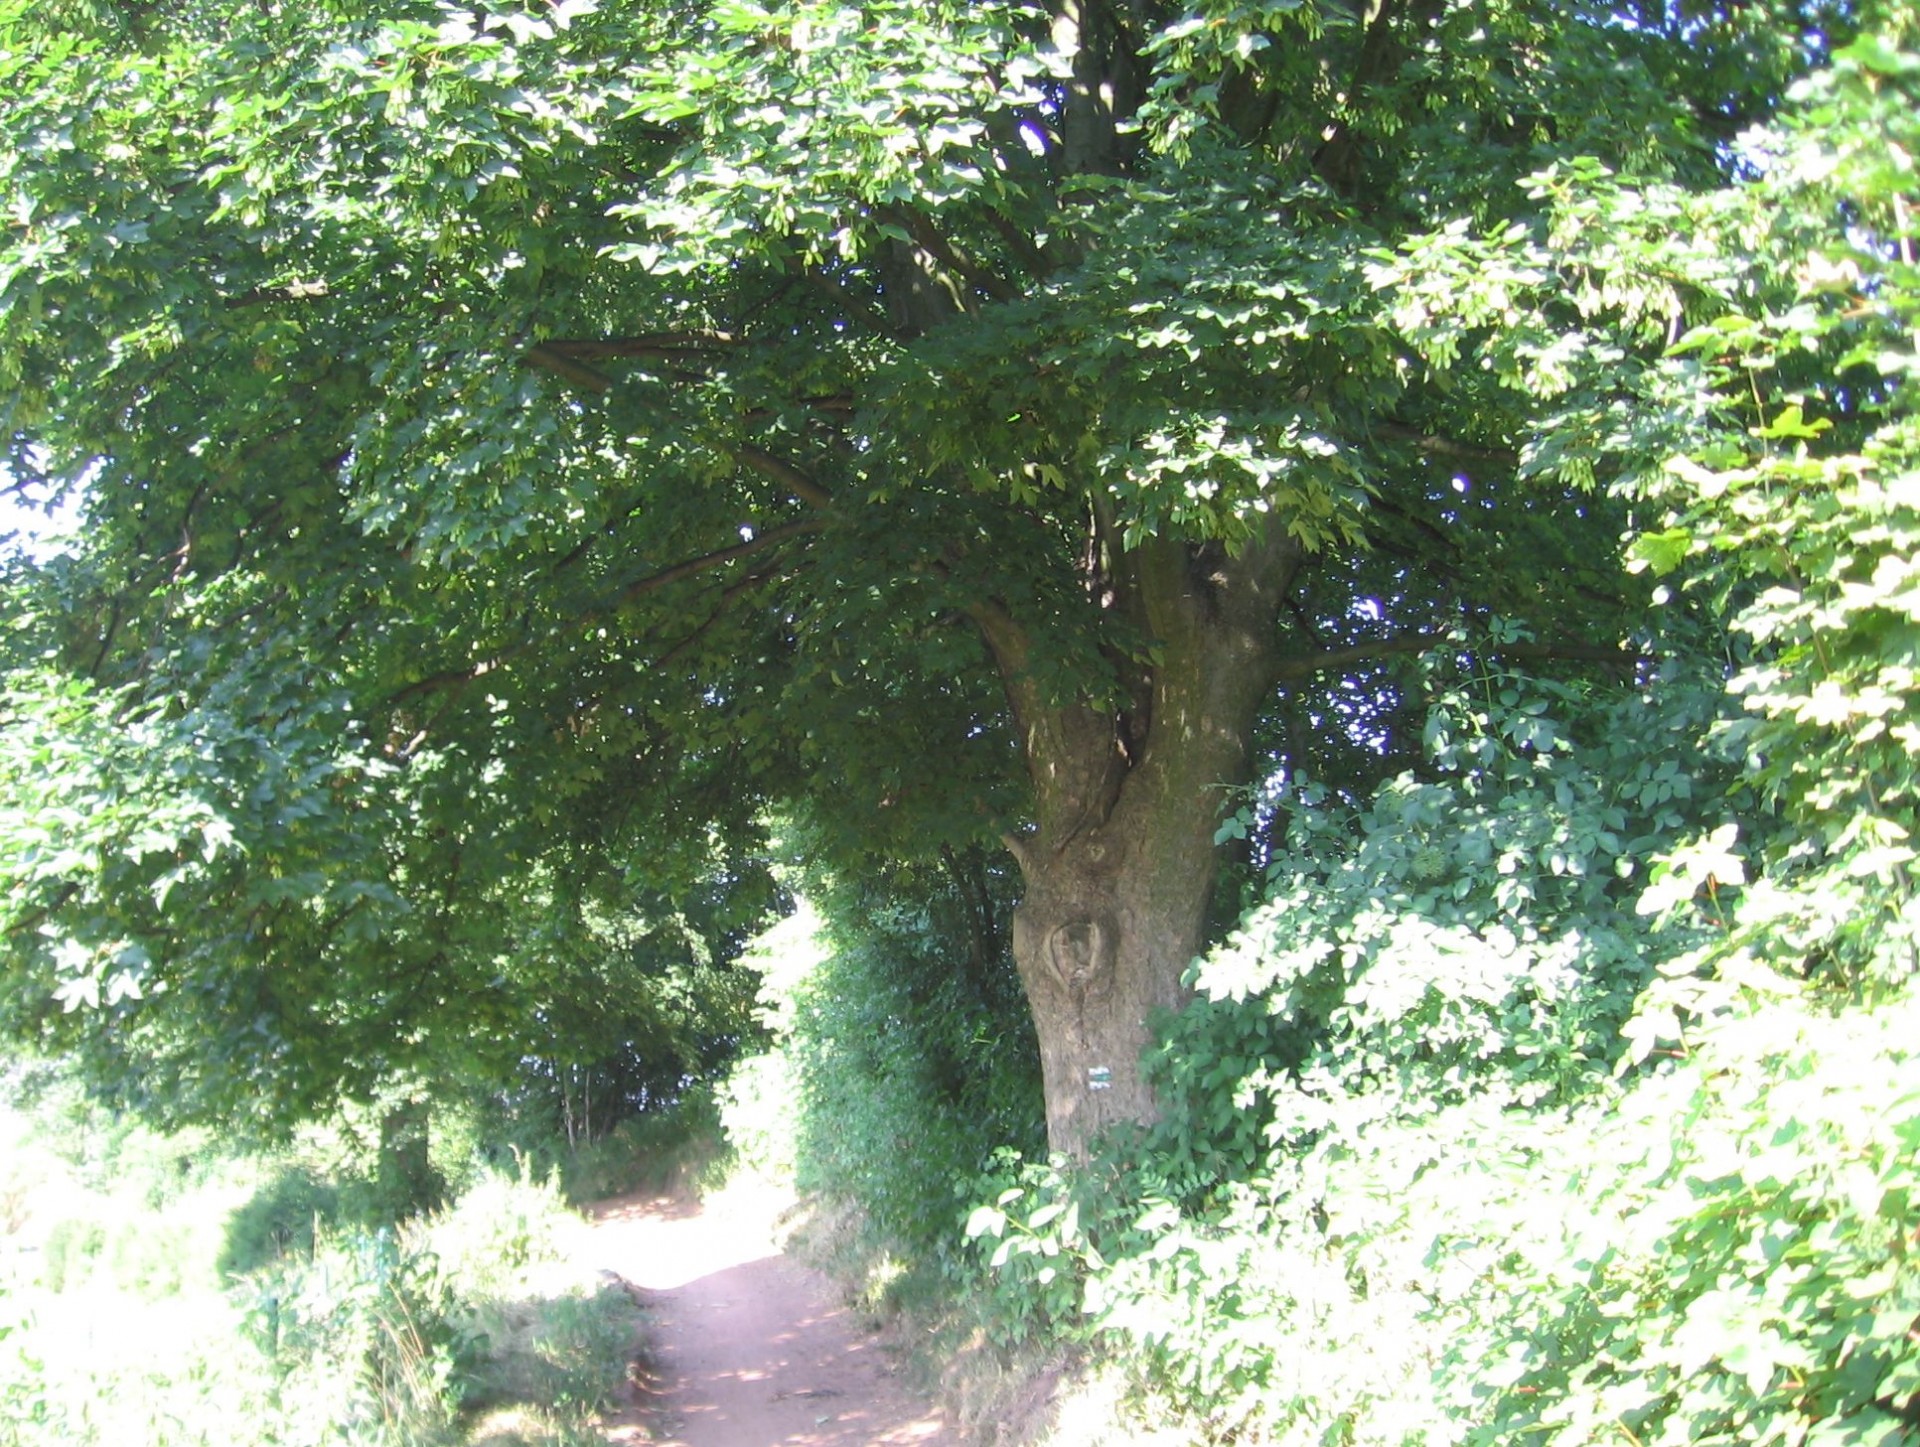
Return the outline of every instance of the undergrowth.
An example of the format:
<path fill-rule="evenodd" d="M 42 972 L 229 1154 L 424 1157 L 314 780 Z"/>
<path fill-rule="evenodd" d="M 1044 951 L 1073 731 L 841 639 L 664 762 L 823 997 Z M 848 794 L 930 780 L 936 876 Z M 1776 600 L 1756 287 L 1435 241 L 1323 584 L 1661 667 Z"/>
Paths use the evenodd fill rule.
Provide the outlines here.
<path fill-rule="evenodd" d="M 950 1393 L 995 1392 L 994 1412 L 1021 1400 L 1018 1379 L 1106 1367 L 1128 1385 L 1137 1437 L 1153 1422 L 1187 1440 L 1310 1444 L 1901 1443 L 1920 1437 L 1920 1270 L 1913 1233 L 1920 1137 L 1920 1002 L 1902 986 L 1868 990 L 1816 959 L 1769 964 L 1746 945 L 1739 892 L 1722 823 L 1737 762 L 1707 746 L 1677 768 L 1663 744 L 1678 728 L 1712 739 L 1721 710 L 1715 681 L 1670 674 L 1657 693 L 1606 703 L 1508 674 L 1447 681 L 1438 663 L 1427 772 L 1387 781 L 1363 804 L 1302 789 L 1288 844 L 1269 861 L 1266 903 L 1195 969 L 1196 1007 L 1163 1022 L 1152 1067 L 1166 1112 L 1159 1126 L 1074 1169 L 949 1125 L 962 1094 L 932 1090 L 912 1051 L 917 1015 L 884 985 L 885 934 L 835 956 L 831 937 L 791 1016 L 800 1047 L 738 1076 L 728 1118 L 745 1140 L 778 1138 L 781 1091 L 798 1122 L 799 1174 L 831 1203 L 816 1241 L 876 1320 L 906 1311 L 943 1361 Z M 1757 858 L 1781 828 L 1763 817 L 1741 821 Z M 856 1027 L 870 1032 L 860 1050 L 828 1049 Z"/>
<path fill-rule="evenodd" d="M 0 1443 L 5 1446 L 294 1447 L 323 1443 L 389 1447 L 578 1447 L 600 1440 L 591 1423 L 622 1383 L 633 1324 L 631 1300 L 567 1264 L 578 1221 L 552 1179 L 521 1170 L 482 1172 L 446 1207 L 397 1227 L 357 1225 L 340 1215 L 341 1186 L 304 1161 L 223 1158 L 203 1136 L 163 1136 L 99 1117 L 75 1131 L 73 1115 L 9 1115 L 8 1228 L 0 1247 Z"/>

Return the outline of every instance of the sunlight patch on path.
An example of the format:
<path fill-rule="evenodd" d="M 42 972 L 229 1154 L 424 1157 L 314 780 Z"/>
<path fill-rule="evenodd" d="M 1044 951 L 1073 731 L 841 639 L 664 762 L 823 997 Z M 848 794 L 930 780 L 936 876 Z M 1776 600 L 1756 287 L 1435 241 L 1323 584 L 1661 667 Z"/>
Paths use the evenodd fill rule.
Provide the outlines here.
<path fill-rule="evenodd" d="M 610 1443 L 654 1442 L 661 1447 L 945 1447 L 957 1440 L 943 1417 L 901 1383 L 878 1340 L 839 1301 L 830 1281 L 782 1255 L 778 1222 L 793 1198 L 765 1185 L 749 1184 L 718 1193 L 701 1206 L 664 1198 L 632 1198 L 605 1204 L 594 1212 L 595 1263 L 632 1286 L 649 1316 L 647 1373 L 633 1409 L 607 1424 Z"/>

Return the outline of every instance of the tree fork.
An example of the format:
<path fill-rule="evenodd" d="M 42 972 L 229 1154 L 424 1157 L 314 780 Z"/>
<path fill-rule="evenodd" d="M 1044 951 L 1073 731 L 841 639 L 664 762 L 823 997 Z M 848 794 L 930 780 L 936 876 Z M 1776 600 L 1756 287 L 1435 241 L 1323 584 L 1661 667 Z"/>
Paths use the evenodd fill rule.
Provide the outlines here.
<path fill-rule="evenodd" d="M 1026 635 L 1002 613 L 979 614 L 1006 684 L 1036 796 L 1036 829 L 1007 841 L 1022 871 L 1026 892 L 1012 919 L 1013 950 L 1039 1039 L 1051 1147 L 1084 1160 L 1096 1136 L 1116 1125 L 1149 1123 L 1158 1111 L 1140 1066 L 1155 1014 L 1186 1003 L 1185 970 L 1201 949 L 1217 867 L 1213 839 L 1223 787 L 1245 781 L 1254 722 L 1277 668 L 1277 626 L 1285 592 L 1301 560 L 1300 548 L 1275 522 L 1236 556 L 1210 546 L 1153 540 L 1115 570 L 1140 590 L 1136 601 L 1154 627 L 1161 659 L 1150 671 L 1151 704 L 1142 744 L 1129 747 L 1126 718 L 1081 699 L 1048 699 L 1026 673 Z"/>

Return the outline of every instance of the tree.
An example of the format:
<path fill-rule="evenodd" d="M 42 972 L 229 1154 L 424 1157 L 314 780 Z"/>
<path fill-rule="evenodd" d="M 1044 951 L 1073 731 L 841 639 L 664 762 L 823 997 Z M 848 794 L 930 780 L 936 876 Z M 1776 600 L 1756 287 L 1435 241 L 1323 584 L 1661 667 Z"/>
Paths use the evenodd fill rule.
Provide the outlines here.
<path fill-rule="evenodd" d="M 1154 1113 L 1137 1061 L 1154 1011 L 1178 1006 L 1208 922 L 1224 793 L 1252 777 L 1256 723 L 1282 684 L 1360 677 L 1312 714 L 1310 751 L 1373 749 L 1380 662 L 1445 639 L 1630 672 L 1636 601 L 1610 564 L 1619 509 L 1592 490 L 1597 449 L 1541 444 L 1524 375 L 1556 355 L 1416 350 L 1404 336 L 1408 237 L 1438 275 L 1456 243 L 1540 224 L 1522 178 L 1576 156 L 1684 187 L 1714 178 L 1727 140 L 1845 17 L 1822 8 L 1310 3 L 744 3 L 348 6 L 13 4 L 1 9 L 8 210 L 0 349 L 15 478 L 88 490 L 90 539 L 78 558 L 14 583 L 40 611 L 14 644 L 7 913 L 15 1031 L 70 1031 L 48 994 L 107 1009 L 116 1052 L 213 1036 L 193 1087 L 214 1103 L 273 1084 L 295 1107 L 341 1085 L 345 1062 L 426 1050 L 473 1027 L 477 984 L 534 904 L 519 882 L 557 877 L 571 897 L 617 896 L 638 860 L 660 890 L 736 874 L 769 802 L 804 806 L 818 836 L 908 854 L 999 839 L 1024 880 L 1010 935 L 1038 1034 L 1053 1145 L 1078 1153 L 1101 1128 Z M 1536 275 L 1488 263 L 1471 280 L 1487 327 Z"/>

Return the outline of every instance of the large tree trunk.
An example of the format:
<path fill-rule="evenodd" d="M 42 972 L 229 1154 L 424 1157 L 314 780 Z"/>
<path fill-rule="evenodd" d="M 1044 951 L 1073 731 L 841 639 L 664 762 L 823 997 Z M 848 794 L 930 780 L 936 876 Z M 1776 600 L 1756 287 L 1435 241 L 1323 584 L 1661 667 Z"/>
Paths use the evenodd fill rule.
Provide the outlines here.
<path fill-rule="evenodd" d="M 1223 803 L 1222 787 L 1246 779 L 1254 720 L 1274 677 L 1278 610 L 1301 555 L 1277 525 L 1233 557 L 1217 546 L 1158 541 L 1114 559 L 1095 581 L 1097 596 L 1144 626 L 1155 641 L 1155 665 L 1134 671 L 1127 706 L 1114 709 L 1045 695 L 1028 671 L 1028 639 L 1015 620 L 988 608 L 979 615 L 1007 683 L 1035 792 L 1036 828 L 1007 842 L 1023 872 L 1027 892 L 1012 921 L 1013 950 L 1031 1007 L 1042 1057 L 1050 1145 L 1083 1159 L 1094 1136 L 1115 1123 L 1151 1121 L 1157 1109 L 1139 1068 L 1154 1012 L 1184 1003 L 1184 971 L 1201 947 L 1215 875 L 1214 835 Z"/>

